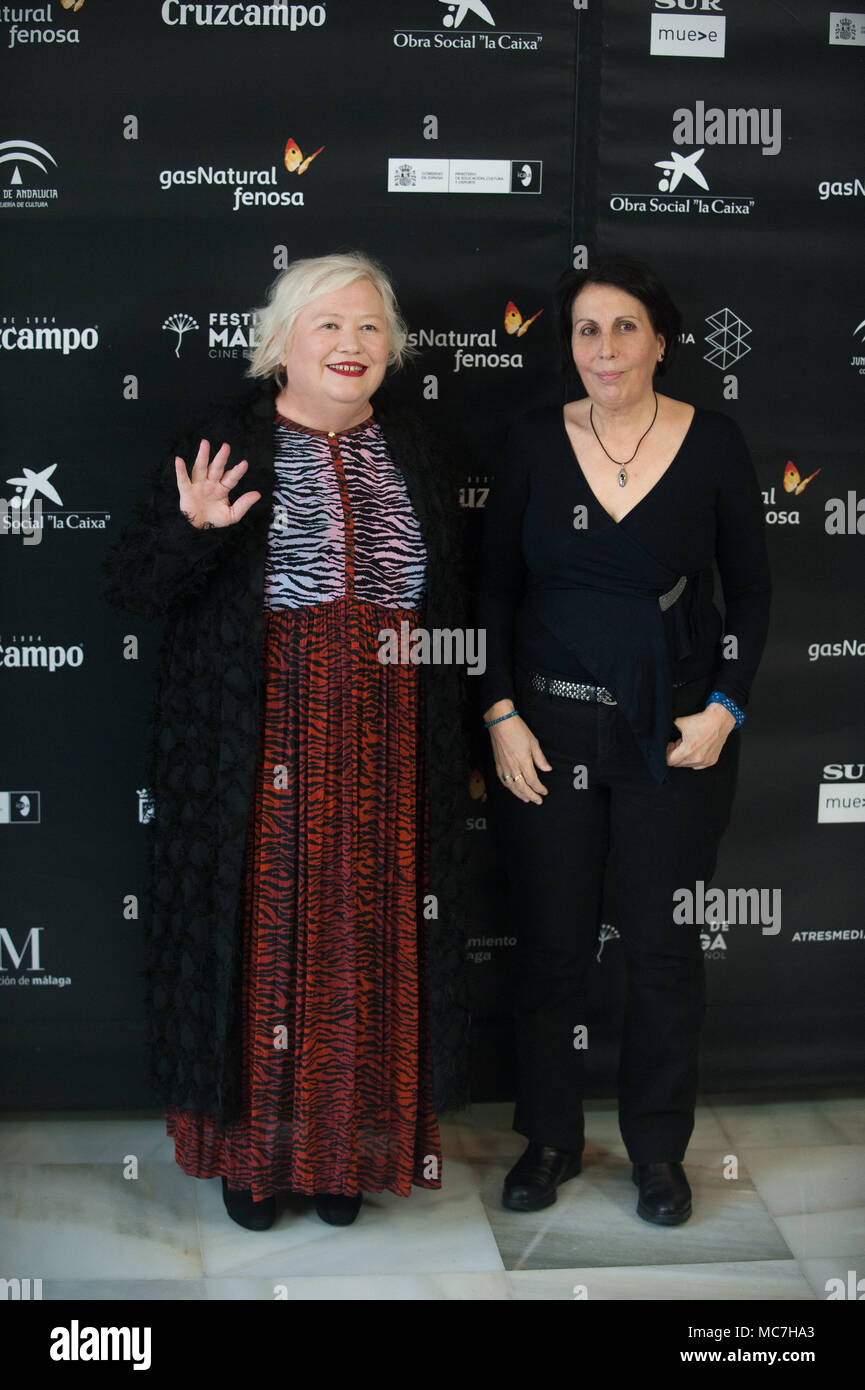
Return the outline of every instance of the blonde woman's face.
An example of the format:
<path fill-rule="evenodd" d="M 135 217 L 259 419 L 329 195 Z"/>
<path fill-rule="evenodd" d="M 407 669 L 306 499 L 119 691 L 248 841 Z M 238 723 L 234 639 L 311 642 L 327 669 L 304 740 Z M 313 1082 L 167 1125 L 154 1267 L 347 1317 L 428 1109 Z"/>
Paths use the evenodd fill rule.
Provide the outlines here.
<path fill-rule="evenodd" d="M 330 406 L 363 408 L 383 381 L 390 347 L 385 307 L 381 296 L 369 280 L 358 279 L 342 289 L 319 296 L 302 310 L 296 320 L 290 346 L 283 360 L 287 380 L 285 392 L 297 404 L 304 404 L 310 409 L 326 409 Z"/>

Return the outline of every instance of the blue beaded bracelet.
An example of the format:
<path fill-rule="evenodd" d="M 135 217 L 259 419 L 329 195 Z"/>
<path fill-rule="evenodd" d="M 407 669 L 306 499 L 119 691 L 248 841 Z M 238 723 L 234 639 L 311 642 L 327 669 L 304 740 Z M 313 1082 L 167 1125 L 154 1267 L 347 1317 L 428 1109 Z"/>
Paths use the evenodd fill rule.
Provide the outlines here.
<path fill-rule="evenodd" d="M 718 691 L 712 691 L 708 697 L 706 703 L 706 708 L 711 703 L 719 703 L 733 715 L 736 721 L 735 728 L 739 728 L 745 722 L 745 714 L 729 697 Z"/>
<path fill-rule="evenodd" d="M 519 713 L 515 708 L 514 710 L 493 720 L 484 723 L 484 728 L 489 728 L 493 725 L 515 716 Z"/>

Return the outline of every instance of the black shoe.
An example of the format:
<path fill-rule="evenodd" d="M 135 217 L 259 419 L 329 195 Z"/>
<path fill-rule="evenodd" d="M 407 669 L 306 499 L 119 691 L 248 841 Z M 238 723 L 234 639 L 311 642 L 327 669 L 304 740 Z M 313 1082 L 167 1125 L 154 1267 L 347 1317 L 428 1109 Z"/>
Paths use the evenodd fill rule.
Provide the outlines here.
<path fill-rule="evenodd" d="M 644 1164 L 633 1164 L 632 1177 L 639 1190 L 637 1212 L 644 1220 L 663 1225 L 677 1225 L 687 1220 L 692 1213 L 691 1192 L 681 1162 L 660 1162 Z"/>
<path fill-rule="evenodd" d="M 508 1209 L 519 1211 L 535 1211 L 550 1205 L 556 1201 L 556 1189 L 559 1184 L 579 1174 L 581 1170 L 581 1154 L 530 1141 L 526 1150 L 505 1178 L 501 1203 Z"/>
<path fill-rule="evenodd" d="M 238 1224 L 250 1230 L 260 1231 L 269 1229 L 273 1225 L 276 1215 L 276 1197 L 272 1196 L 261 1201 L 253 1201 L 251 1189 L 233 1190 L 228 1187 L 225 1176 L 222 1180 L 223 1199 L 229 1216 Z"/>
<path fill-rule="evenodd" d="M 362 1194 L 351 1195 L 317 1193 L 315 1197 L 316 1210 L 320 1218 L 329 1224 L 337 1226 L 346 1226 L 353 1223 L 359 1213 L 362 1203 Z"/>

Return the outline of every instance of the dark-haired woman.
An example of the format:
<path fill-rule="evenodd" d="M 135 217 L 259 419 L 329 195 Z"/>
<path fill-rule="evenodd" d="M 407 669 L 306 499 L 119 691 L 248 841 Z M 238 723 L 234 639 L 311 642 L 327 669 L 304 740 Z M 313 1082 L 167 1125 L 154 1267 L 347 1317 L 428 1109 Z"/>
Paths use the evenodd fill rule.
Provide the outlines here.
<path fill-rule="evenodd" d="M 691 1192 L 681 1164 L 694 1125 L 700 1029 L 704 1010 L 704 970 L 698 926 L 677 920 L 675 892 L 710 880 L 735 793 L 741 722 L 767 634 L 770 586 L 760 493 L 744 439 L 734 420 L 656 392 L 653 380 L 670 366 L 682 320 L 667 291 L 649 266 L 618 255 L 597 260 L 589 271 L 566 273 L 558 287 L 562 347 L 582 382 L 585 397 L 527 415 L 511 432 L 487 511 L 479 616 L 488 633 L 483 705 L 498 780 L 493 785 L 522 959 L 516 1005 L 518 1084 L 514 1129 L 530 1143 L 505 1180 L 503 1203 L 513 1210 L 535 1210 L 555 1202 L 557 1185 L 579 1172 L 584 1138 L 582 1103 L 586 976 L 597 938 L 606 861 L 612 862 L 616 923 L 626 961 L 627 995 L 618 1082 L 619 1120 L 643 1219 L 677 1225 L 691 1214 Z M 713 562 L 718 564 L 726 610 L 724 626 L 713 601 Z"/>

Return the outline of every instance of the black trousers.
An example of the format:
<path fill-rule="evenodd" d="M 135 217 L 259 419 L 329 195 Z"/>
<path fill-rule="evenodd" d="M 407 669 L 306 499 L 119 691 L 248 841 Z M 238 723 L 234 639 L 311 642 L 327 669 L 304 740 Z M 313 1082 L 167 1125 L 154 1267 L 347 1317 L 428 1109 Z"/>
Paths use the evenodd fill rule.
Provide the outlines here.
<path fill-rule="evenodd" d="M 610 856 L 615 898 L 614 919 L 625 954 L 627 992 L 618 1079 L 619 1125 L 631 1162 L 681 1161 L 694 1126 L 700 1034 L 705 1007 L 705 976 L 699 927 L 673 923 L 674 891 L 712 879 L 719 843 L 729 820 L 737 774 L 739 733 L 732 731 L 715 766 L 707 769 L 669 768 L 665 784 L 655 782 L 623 716 L 613 707 L 535 692 L 518 671 L 516 705 L 554 769 L 538 776 L 548 790 L 542 806 L 522 802 L 490 776 L 490 808 L 500 834 L 518 955 L 515 1015 L 519 1081 L 513 1128 L 531 1140 L 578 1152 L 585 1144 L 582 1105 L 585 1047 L 574 1046 L 585 1017 L 587 975 L 596 950 L 606 863 Z M 704 679 L 674 691 L 675 716 L 702 710 L 712 683 Z M 579 767 L 586 770 L 587 786 L 577 787 Z"/>

